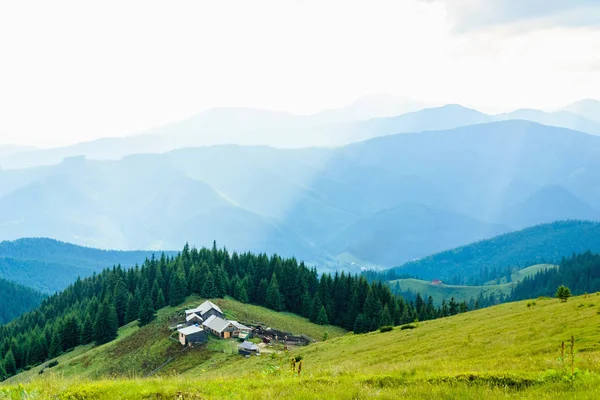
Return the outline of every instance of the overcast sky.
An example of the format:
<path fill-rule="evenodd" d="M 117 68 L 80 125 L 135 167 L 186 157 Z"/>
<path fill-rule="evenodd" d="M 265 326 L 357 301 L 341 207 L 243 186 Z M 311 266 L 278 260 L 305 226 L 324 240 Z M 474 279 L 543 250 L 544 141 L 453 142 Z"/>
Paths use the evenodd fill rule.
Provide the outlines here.
<path fill-rule="evenodd" d="M 8 143 L 53 146 L 107 136 L 125 135 L 189 116 L 212 106 L 230 105 L 287 110 L 301 114 L 344 105 L 363 95 L 383 92 L 433 103 L 459 103 L 484 109 L 504 110 L 525 107 L 552 109 L 582 98 L 600 98 L 600 2 L 596 0 L 494 0 L 286 1 L 106 1 L 23 1 L 0 1 L 0 144 Z"/>

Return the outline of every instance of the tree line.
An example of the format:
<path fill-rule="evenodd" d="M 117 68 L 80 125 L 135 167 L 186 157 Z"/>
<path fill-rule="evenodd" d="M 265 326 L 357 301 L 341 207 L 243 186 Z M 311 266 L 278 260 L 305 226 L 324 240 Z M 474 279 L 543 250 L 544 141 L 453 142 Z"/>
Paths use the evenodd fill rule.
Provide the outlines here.
<path fill-rule="evenodd" d="M 408 302 L 393 294 L 388 286 L 380 282 L 369 282 L 363 276 L 340 273 L 318 275 L 316 268 L 310 268 L 293 258 L 283 258 L 277 255 L 229 252 L 225 248 L 219 249 L 214 242 L 212 248 L 190 248 L 187 244 L 179 254 L 170 257 L 163 254 L 160 258 L 150 257 L 141 266 L 125 269 L 118 265 L 84 279 L 79 279 L 64 290 L 45 299 L 39 307 L 0 328 L 0 377 L 10 376 L 22 369 L 39 364 L 79 345 L 91 343 L 102 344 L 115 339 L 119 327 L 137 320 L 140 325 L 149 324 L 155 317 L 155 312 L 166 305 L 177 306 L 190 294 L 197 294 L 205 298 L 216 298 L 228 295 L 240 301 L 264 306 L 277 311 L 288 311 L 304 316 L 317 323 L 337 325 L 361 334 L 382 327 L 438 317 L 447 313 L 430 313 L 431 302 Z"/>
<path fill-rule="evenodd" d="M 559 264 L 558 268 L 547 269 L 537 272 L 534 276 L 526 278 L 514 287 L 511 294 L 511 300 L 519 300 L 544 296 L 554 296 L 559 286 L 563 285 L 568 287 L 574 295 L 596 292 L 600 291 L 600 254 L 595 254 L 588 250 L 587 252 L 579 254 L 574 254 L 569 257 L 564 257 Z"/>

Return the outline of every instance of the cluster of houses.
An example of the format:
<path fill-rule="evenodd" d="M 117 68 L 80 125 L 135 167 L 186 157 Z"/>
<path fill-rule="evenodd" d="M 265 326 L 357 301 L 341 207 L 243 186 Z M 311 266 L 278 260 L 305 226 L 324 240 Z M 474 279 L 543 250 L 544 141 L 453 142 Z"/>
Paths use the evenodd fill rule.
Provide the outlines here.
<path fill-rule="evenodd" d="M 226 339 L 231 338 L 248 339 L 252 333 L 252 328 L 246 326 L 236 321 L 226 319 L 222 311 L 219 306 L 208 300 L 195 309 L 185 310 L 185 325 L 178 328 L 179 340 L 182 345 L 192 346 L 193 344 L 204 343 L 208 340 L 208 335 L 211 334 L 217 337 Z M 259 348 L 254 344 L 245 340 L 239 347 L 240 354 L 247 355 L 253 353 L 259 354 Z"/>

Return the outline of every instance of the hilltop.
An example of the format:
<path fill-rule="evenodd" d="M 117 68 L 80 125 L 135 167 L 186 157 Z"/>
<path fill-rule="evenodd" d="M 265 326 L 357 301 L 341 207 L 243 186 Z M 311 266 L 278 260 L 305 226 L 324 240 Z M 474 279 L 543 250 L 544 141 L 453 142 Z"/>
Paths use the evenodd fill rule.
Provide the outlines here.
<path fill-rule="evenodd" d="M 413 329 L 394 328 L 391 332 L 341 336 L 281 355 L 247 358 L 221 355 L 218 362 L 207 362 L 203 354 L 190 355 L 187 361 L 188 369 L 180 374 L 171 373 L 148 379 L 119 379 L 87 381 L 76 370 L 62 369 L 61 374 L 67 372 L 67 377 L 53 374 L 18 376 L 0 387 L 0 393 L 15 395 L 23 390 L 44 399 L 58 394 L 80 398 L 130 398 L 167 396 L 249 398 L 279 397 L 284 398 L 314 398 L 315 393 L 328 398 L 391 398 L 400 395 L 412 398 L 431 398 L 443 395 L 471 399 L 497 399 L 512 395 L 527 399 L 575 397 L 592 400 L 600 395 L 597 360 L 600 355 L 595 326 L 600 322 L 600 293 L 572 298 L 566 304 L 554 299 L 543 299 L 510 303 L 437 320 L 417 323 Z M 564 362 L 560 361 L 560 343 L 569 341 L 574 336 L 576 375 L 570 379 L 570 360 L 568 343 Z M 291 373 L 289 365 L 290 356 L 301 357 L 303 365 L 300 377 Z M 80 368 L 93 368 L 96 358 L 87 359 L 83 353 L 80 357 Z M 106 346 L 104 354 L 107 360 L 111 354 Z M 16 381 L 24 382 L 24 386 L 15 386 Z"/>

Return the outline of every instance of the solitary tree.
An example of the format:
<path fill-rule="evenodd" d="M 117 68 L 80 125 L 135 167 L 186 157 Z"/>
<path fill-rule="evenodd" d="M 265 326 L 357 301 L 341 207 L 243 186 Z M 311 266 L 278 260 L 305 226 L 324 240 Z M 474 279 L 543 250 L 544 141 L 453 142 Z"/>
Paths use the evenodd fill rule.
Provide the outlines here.
<path fill-rule="evenodd" d="M 569 288 L 564 286 L 565 285 L 562 285 L 558 287 L 558 288 L 555 296 L 561 300 L 563 302 L 567 302 L 568 298 L 572 296 L 571 292 Z"/>

